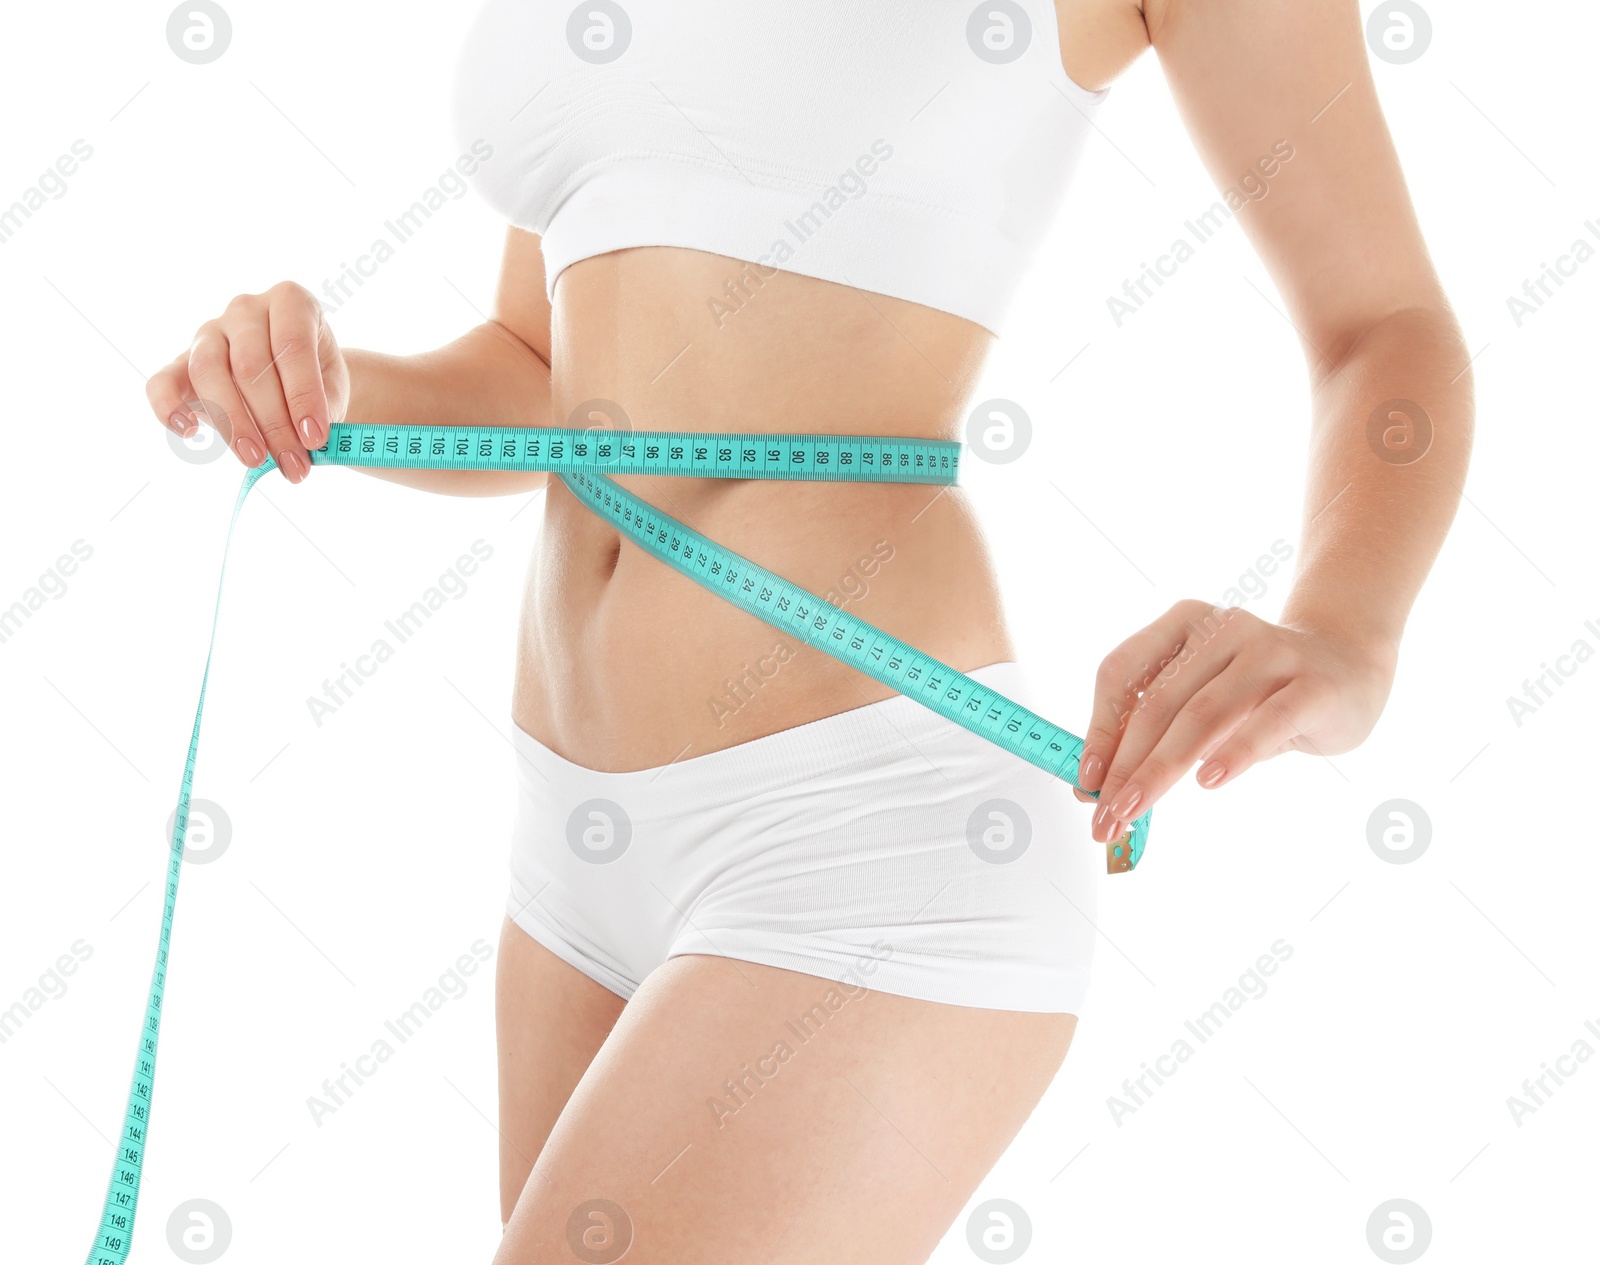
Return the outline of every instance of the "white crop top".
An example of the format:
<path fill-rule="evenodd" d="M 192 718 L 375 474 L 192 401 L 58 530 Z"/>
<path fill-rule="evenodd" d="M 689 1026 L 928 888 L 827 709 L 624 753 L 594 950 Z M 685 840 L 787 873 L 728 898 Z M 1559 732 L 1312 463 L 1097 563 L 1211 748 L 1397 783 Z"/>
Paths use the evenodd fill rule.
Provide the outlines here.
<path fill-rule="evenodd" d="M 472 177 L 476 190 L 511 223 L 541 235 L 550 293 L 564 267 L 591 256 L 629 247 L 677 245 L 912 300 L 997 330 L 1034 250 L 1050 225 L 1106 90 L 1091 94 L 1064 74 L 1052 0 L 582 0 L 486 0 L 462 52 L 455 89 L 455 125 L 461 146 L 483 159 Z"/>

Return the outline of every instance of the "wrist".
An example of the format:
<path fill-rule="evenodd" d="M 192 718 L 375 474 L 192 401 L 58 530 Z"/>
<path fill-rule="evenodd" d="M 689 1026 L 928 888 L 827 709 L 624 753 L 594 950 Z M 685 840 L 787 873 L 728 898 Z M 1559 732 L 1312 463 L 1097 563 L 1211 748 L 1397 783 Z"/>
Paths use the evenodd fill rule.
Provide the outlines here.
<path fill-rule="evenodd" d="M 1279 621 L 1283 627 L 1318 638 L 1333 645 L 1342 658 L 1384 680 L 1391 679 L 1396 669 L 1404 620 L 1389 618 L 1374 605 L 1370 594 L 1348 595 L 1332 600 L 1326 595 L 1312 596 L 1296 593 L 1287 602 Z"/>

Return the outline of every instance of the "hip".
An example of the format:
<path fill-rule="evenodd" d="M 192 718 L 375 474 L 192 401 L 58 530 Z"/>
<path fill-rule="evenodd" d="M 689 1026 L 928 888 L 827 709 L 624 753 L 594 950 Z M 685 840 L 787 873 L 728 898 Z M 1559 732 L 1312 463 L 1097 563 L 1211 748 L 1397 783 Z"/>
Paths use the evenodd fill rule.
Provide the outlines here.
<path fill-rule="evenodd" d="M 687 952 L 760 962 L 913 997 L 959 1005 L 1079 1013 L 1094 947 L 1100 849 L 1088 834 L 1088 820 L 1065 784 L 901 695 L 728 748 L 658 767 L 611 774 L 572 763 L 520 729 L 513 734 L 518 782 L 508 914 L 546 947 L 626 998 L 662 962 Z M 1024 701 L 1033 694 L 1025 669 L 1002 660 L 973 667 L 974 679 Z"/>

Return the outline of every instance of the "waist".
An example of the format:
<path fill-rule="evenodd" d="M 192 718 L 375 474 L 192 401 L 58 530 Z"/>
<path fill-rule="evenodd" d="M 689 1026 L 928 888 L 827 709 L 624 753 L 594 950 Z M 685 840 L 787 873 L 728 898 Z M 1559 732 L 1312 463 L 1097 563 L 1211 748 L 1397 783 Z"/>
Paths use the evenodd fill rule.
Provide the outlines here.
<path fill-rule="evenodd" d="M 574 763 L 606 772 L 646 769 L 705 754 L 893 696 L 895 691 L 761 621 L 619 537 L 560 482 L 552 479 L 525 591 L 513 712 L 519 726 Z M 728 549 L 959 669 L 1012 658 L 994 570 L 980 529 L 960 488 L 910 485 L 724 482 L 638 477 L 616 481 Z"/>
<path fill-rule="evenodd" d="M 993 336 L 959 317 L 853 288 L 693 250 L 650 246 L 587 258 L 562 271 L 552 298 L 552 418 L 559 425 L 612 429 L 876 435 L 941 440 L 961 439 L 964 405 Z M 608 771 L 648 768 L 717 750 L 893 695 L 890 689 L 771 628 L 636 548 L 552 477 L 524 602 L 513 713 L 520 727 L 577 764 Z M 959 487 L 618 476 L 615 482 L 706 537 L 960 668 L 1010 658 L 992 567 L 969 502 Z"/>
<path fill-rule="evenodd" d="M 557 800 L 622 793 L 634 797 L 650 794 L 677 801 L 686 814 L 703 814 L 717 807 L 735 807 L 757 794 L 783 792 L 812 780 L 870 766 L 886 782 L 902 780 L 907 773 L 928 771 L 922 755 L 938 753 L 942 768 L 957 760 L 978 765 L 998 765 L 1012 772 L 1027 767 L 1002 750 L 899 693 L 887 698 L 775 731 L 759 739 L 680 758 L 668 764 L 621 771 L 598 770 L 563 757 L 520 726 L 513 726 L 512 743 L 518 757 L 517 777 L 528 795 Z M 1020 701 L 1031 701 L 1035 692 L 1024 664 L 1007 660 L 974 666 L 969 676 Z"/>
<path fill-rule="evenodd" d="M 580 260 L 560 273 L 552 303 L 552 416 L 559 425 L 686 431 L 845 433 L 959 439 L 963 409 L 994 337 L 965 319 L 918 304 L 703 251 L 646 246 Z"/>

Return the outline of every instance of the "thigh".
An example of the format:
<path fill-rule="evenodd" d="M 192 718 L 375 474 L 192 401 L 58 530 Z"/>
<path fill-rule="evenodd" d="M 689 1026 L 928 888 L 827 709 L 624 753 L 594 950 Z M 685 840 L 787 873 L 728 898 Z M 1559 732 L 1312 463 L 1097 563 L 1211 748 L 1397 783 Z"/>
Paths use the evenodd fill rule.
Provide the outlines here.
<path fill-rule="evenodd" d="M 572 1092 L 615 1023 L 624 1006 L 623 999 L 555 956 L 507 918 L 503 923 L 496 969 L 496 1025 L 498 1053 L 501 1221 L 508 1221 L 536 1160 Z"/>
<path fill-rule="evenodd" d="M 1066 1054 L 1077 1021 L 1073 1015 L 985 1010 L 920 1001 L 727 958 L 689 955 L 673 958 L 644 982 L 562 1112 L 540 1158 L 540 1178 L 528 1183 L 507 1228 L 495 1265 L 569 1265 L 574 1259 L 608 1265 L 626 1253 L 627 1265 L 711 1265 L 758 1260 L 765 1265 L 909 1265 L 924 1261 L 1038 1102 Z"/>

